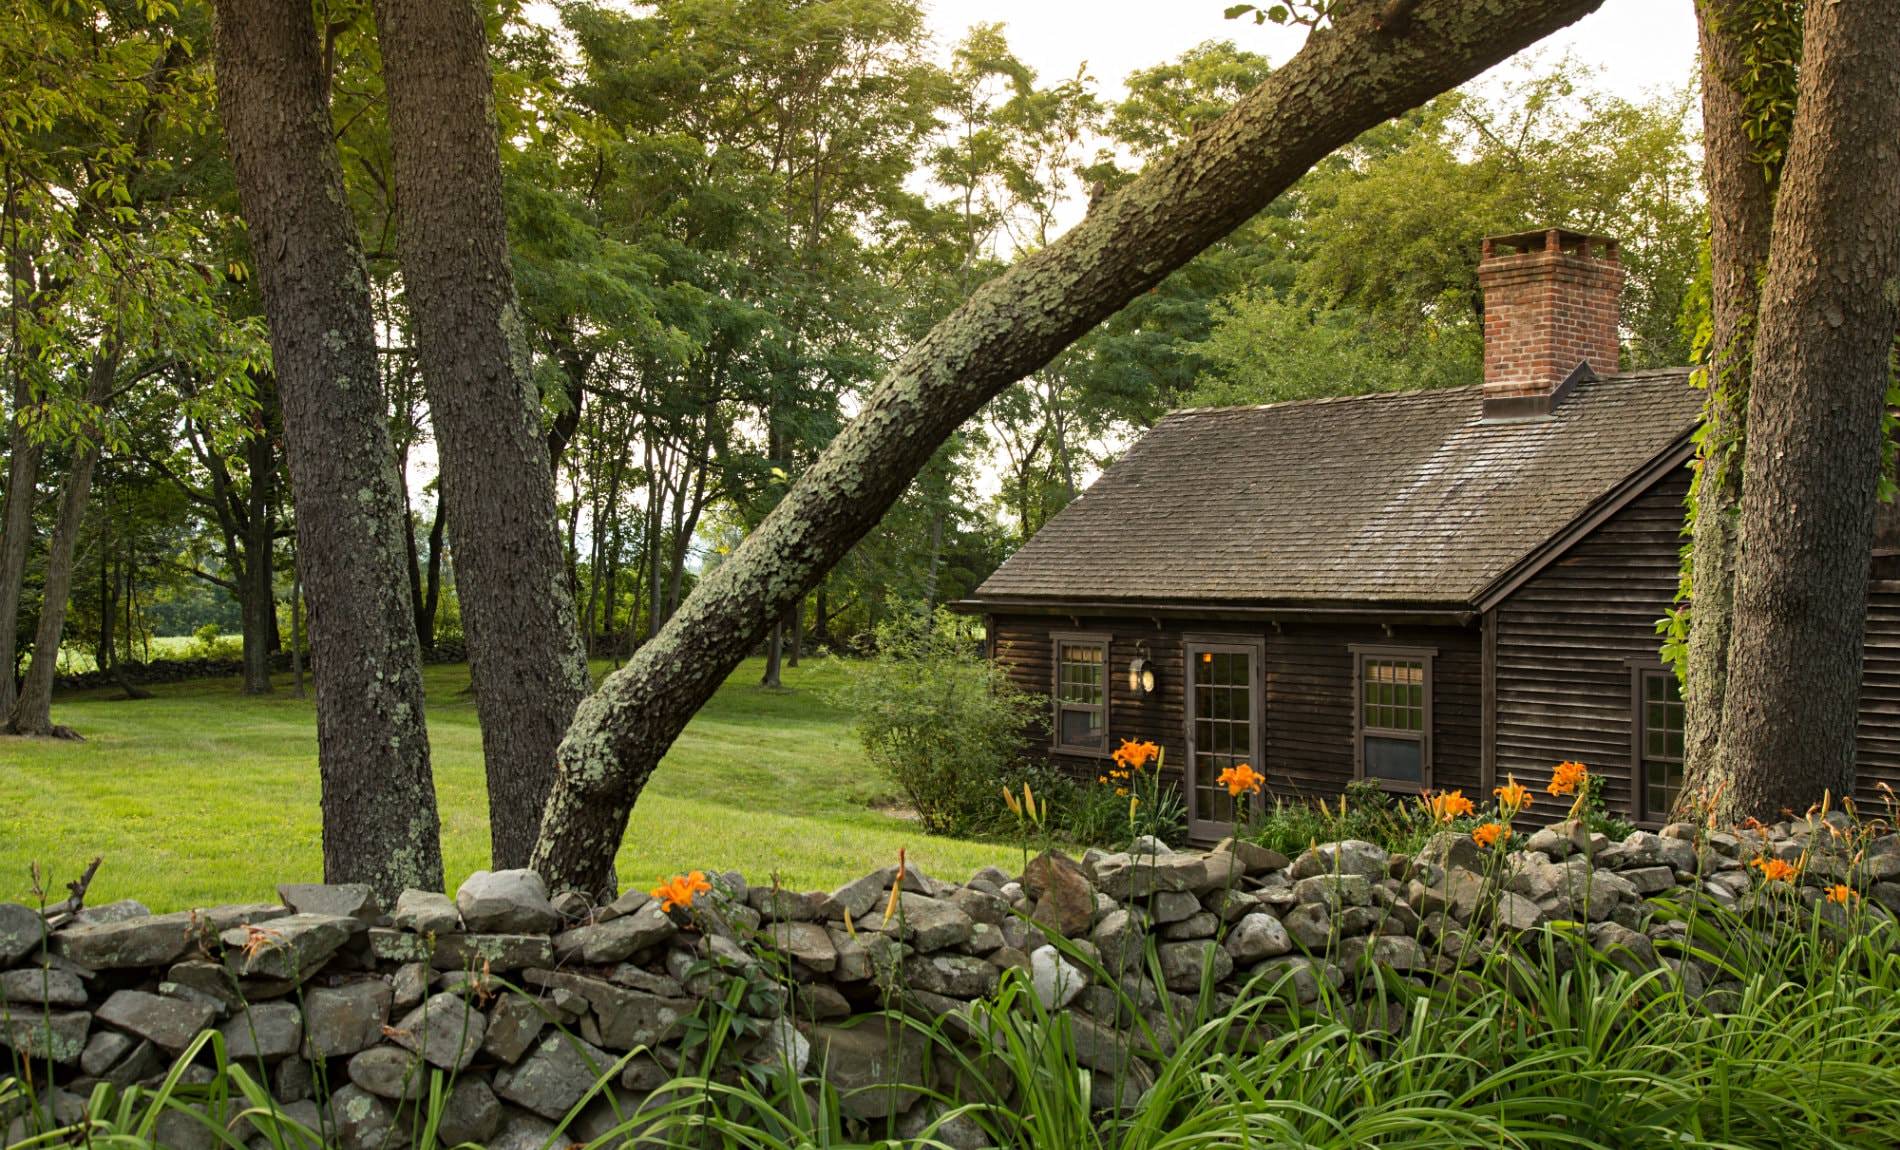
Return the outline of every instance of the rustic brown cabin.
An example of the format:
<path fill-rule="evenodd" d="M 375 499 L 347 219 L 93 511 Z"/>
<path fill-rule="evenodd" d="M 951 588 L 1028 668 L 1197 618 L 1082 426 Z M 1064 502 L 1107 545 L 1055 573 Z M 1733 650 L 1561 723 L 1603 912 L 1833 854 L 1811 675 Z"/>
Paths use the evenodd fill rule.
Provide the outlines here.
<path fill-rule="evenodd" d="M 1049 758 L 1091 778 L 1123 737 L 1157 741 L 1184 788 L 1196 840 L 1223 835 L 1235 812 L 1216 775 L 1242 761 L 1264 771 L 1274 794 L 1324 796 L 1366 778 L 1403 792 L 1456 788 L 1483 798 L 1508 774 L 1540 791 L 1557 761 L 1578 758 L 1606 778 L 1609 809 L 1648 825 L 1662 820 L 1681 786 L 1683 712 L 1674 677 L 1661 663 L 1657 627 L 1676 594 L 1683 511 L 1701 397 L 1687 369 L 1617 373 L 1621 269 L 1614 240 L 1552 230 L 1486 240 L 1481 265 L 1486 341 L 1482 384 L 1473 387 L 1177 412 L 1165 418 L 997 570 L 961 608 L 984 615 L 992 653 L 1019 685 L 1051 697 Z M 1862 801 L 1875 801 L 1879 781 L 1900 787 L 1900 595 L 1891 548 L 1882 547 L 1871 586 L 1860 736 Z"/>

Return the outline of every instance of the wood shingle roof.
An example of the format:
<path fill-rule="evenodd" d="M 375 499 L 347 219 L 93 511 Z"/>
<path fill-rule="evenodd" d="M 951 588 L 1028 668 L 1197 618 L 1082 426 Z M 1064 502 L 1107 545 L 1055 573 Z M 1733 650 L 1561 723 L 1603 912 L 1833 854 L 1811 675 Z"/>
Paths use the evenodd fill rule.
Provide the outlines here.
<path fill-rule="evenodd" d="M 975 601 L 1181 603 L 1248 605 L 1359 604 L 1472 606 L 1495 583 L 1665 456 L 1682 453 L 1699 414 L 1702 396 L 1682 369 L 1616 375 L 1580 382 L 1549 418 L 1485 423 L 1477 387 L 1175 412 L 1159 422 L 1087 490 L 1006 561 L 976 592 Z"/>

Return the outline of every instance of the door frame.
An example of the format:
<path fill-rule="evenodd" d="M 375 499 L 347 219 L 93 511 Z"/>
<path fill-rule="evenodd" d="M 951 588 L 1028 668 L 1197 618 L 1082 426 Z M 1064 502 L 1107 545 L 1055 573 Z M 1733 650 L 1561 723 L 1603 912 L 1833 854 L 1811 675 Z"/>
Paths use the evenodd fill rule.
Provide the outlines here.
<path fill-rule="evenodd" d="M 1211 841 L 1233 833 L 1234 823 L 1201 817 L 1196 782 L 1198 759 L 1196 742 L 1197 670 L 1201 653 L 1237 653 L 1249 656 L 1249 725 L 1251 749 L 1247 762 L 1263 775 L 1268 771 L 1265 755 L 1266 695 L 1266 637 L 1250 634 L 1195 633 L 1182 635 L 1182 646 L 1184 670 L 1182 711 L 1187 755 L 1182 777 L 1186 801 L 1189 838 L 1199 841 Z"/>

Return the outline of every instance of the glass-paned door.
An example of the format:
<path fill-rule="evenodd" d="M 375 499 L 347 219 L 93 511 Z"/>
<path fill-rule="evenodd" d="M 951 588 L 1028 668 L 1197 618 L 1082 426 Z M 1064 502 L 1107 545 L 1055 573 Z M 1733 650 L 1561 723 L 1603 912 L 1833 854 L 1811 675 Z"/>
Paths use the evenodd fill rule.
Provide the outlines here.
<path fill-rule="evenodd" d="M 1236 819 L 1236 801 L 1218 780 L 1224 770 L 1246 764 L 1263 773 L 1266 768 L 1261 755 L 1261 725 L 1263 717 L 1262 646 L 1252 642 L 1188 641 L 1186 645 L 1187 681 L 1186 718 L 1189 762 L 1185 771 L 1191 834 L 1197 838 L 1215 838 L 1228 833 Z"/>

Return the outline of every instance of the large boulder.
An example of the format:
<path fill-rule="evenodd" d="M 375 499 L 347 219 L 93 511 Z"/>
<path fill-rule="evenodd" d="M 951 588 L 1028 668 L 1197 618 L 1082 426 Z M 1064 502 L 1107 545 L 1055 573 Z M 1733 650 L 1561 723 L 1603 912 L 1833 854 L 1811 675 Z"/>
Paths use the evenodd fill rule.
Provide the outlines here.
<path fill-rule="evenodd" d="M 523 868 L 497 871 L 477 870 L 457 890 L 456 905 L 466 930 L 479 933 L 548 933 L 560 923 L 561 917 L 550 901 L 546 884 L 538 873 Z"/>
<path fill-rule="evenodd" d="M 961 945 L 971 937 L 974 923 L 968 914 L 950 902 L 907 891 L 901 893 L 897 912 L 881 924 L 882 932 L 909 943 L 920 951 L 932 951 Z"/>
<path fill-rule="evenodd" d="M 53 933 L 51 945 L 53 952 L 82 966 L 97 970 L 166 966 L 178 960 L 209 935 L 208 925 L 198 913 L 188 911 L 122 920 L 69 925 Z"/>

